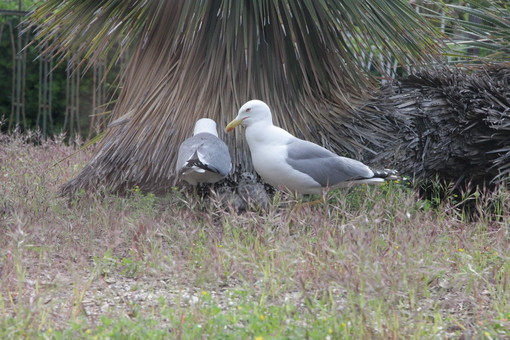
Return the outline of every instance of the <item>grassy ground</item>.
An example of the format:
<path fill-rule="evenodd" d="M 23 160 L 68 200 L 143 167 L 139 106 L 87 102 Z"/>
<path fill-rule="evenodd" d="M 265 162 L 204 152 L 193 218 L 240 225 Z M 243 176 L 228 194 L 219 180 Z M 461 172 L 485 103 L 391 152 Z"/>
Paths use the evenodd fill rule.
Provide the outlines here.
<path fill-rule="evenodd" d="M 179 191 L 162 198 L 142 194 L 135 187 L 130 197 L 86 195 L 72 201 L 56 196 L 58 186 L 78 173 L 90 156 L 83 152 L 53 167 L 51 165 L 74 151 L 59 141 L 48 141 L 36 146 L 27 144 L 24 137 L 0 137 L 0 338 L 85 339 L 167 338 L 290 339 L 378 339 L 470 337 L 487 339 L 510 337 L 510 310 L 509 191 L 501 190 L 489 197 L 477 194 L 466 197 L 451 197 L 436 206 L 434 201 L 420 199 L 414 191 L 395 184 L 369 188 L 363 187 L 331 193 L 328 204 L 291 211 L 296 202 L 284 195 L 277 195 L 268 211 L 237 214 L 217 199 L 201 201 Z M 480 217 L 470 220 L 456 209 L 454 205 L 467 200 L 476 201 Z M 497 202 L 491 214 L 487 212 L 487 201 Z"/>

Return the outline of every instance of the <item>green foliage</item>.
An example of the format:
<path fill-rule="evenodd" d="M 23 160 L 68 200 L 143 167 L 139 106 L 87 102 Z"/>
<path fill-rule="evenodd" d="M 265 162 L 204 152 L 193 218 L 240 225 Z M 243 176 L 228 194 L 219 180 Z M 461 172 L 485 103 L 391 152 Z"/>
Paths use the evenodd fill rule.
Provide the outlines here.
<path fill-rule="evenodd" d="M 94 256 L 92 260 L 94 264 L 94 270 L 96 274 L 103 277 L 107 277 L 115 274 L 119 274 L 126 277 L 136 277 L 141 271 L 144 265 L 143 262 L 135 258 L 135 254 L 131 253 L 128 257 L 122 257 L 120 258 L 112 253 L 110 250 L 107 250 L 102 257 Z"/>
<path fill-rule="evenodd" d="M 348 321 L 343 319 L 342 315 L 335 315 L 330 304 L 326 301 L 319 301 L 311 303 L 306 310 L 300 311 L 292 302 L 277 306 L 255 303 L 244 294 L 235 292 L 226 294 L 231 298 L 237 300 L 226 313 L 215 297 L 206 291 L 202 291 L 196 303 L 188 309 L 165 308 L 162 312 L 170 321 L 170 331 L 176 336 L 185 339 L 193 339 L 206 337 L 236 339 L 269 339 L 307 338 L 314 339 L 323 339 L 329 336 L 334 338 L 348 335 Z"/>
<path fill-rule="evenodd" d="M 142 192 L 138 186 L 136 186 L 131 190 L 131 194 L 135 204 L 136 210 L 141 213 L 148 214 L 154 213 L 155 209 L 155 206 L 157 202 L 156 196 L 150 192 L 146 193 Z"/>
<path fill-rule="evenodd" d="M 3 24 L 3 32 L 0 36 L 0 74 L 4 75 L 0 80 L 0 93 L 4 94 L 0 99 L 0 116 L 10 120 L 12 103 L 14 58 L 18 52 L 17 37 L 20 32 L 17 28 L 22 20 L 17 16 L 0 16 L 6 20 Z M 21 122 L 11 121 L 2 127 L 2 131 L 6 131 L 9 126 L 13 127 L 18 124 L 25 130 L 33 130 L 41 127 L 37 121 L 39 106 L 40 76 L 40 62 L 38 58 L 40 52 L 38 48 L 32 45 L 27 47 L 23 46 L 26 52 L 25 75 L 23 79 L 24 87 L 26 126 Z M 52 103 L 51 122 L 46 132 L 49 136 L 61 133 L 64 127 L 66 104 L 66 65 L 61 65 L 53 69 L 51 87 Z M 91 98 L 92 84 L 91 73 L 87 73 L 80 81 L 80 95 L 82 99 L 80 105 L 81 115 L 82 120 L 81 124 L 83 131 L 87 131 L 89 123 L 89 115 L 92 110 L 90 103 L 87 99 Z M 28 38 L 23 38 L 23 44 L 30 41 L 33 36 L 30 32 Z"/>
<path fill-rule="evenodd" d="M 34 9 L 34 5 L 40 3 L 40 0 L 3 0 L 0 6 L 0 9 L 4 10 L 17 11 L 29 11 L 33 9 Z M 3 23 L 2 19 L 4 19 L 4 16 L 0 15 L 0 23 Z"/>
<path fill-rule="evenodd" d="M 446 54 L 458 58 L 454 61 L 463 61 L 506 62 L 510 56 L 510 6 L 508 1 L 466 0 L 462 1 L 446 1 L 445 5 L 442 1 L 436 1 L 424 8 L 424 15 L 434 21 L 438 27 L 442 26 L 450 40 L 448 44 L 452 51 Z"/>
<path fill-rule="evenodd" d="M 2 14 L 0 17 L 0 73 L 2 76 L 0 79 L 0 92 L 2 95 L 0 98 L 0 117 L 9 118 L 11 112 L 12 98 L 12 81 L 14 66 L 14 59 L 18 52 L 18 37 L 20 24 L 23 19 L 20 15 L 8 14 Z M 27 115 L 27 124 L 29 128 L 35 128 L 36 124 L 38 105 L 39 64 L 36 60 L 39 52 L 33 47 L 26 50 L 27 57 L 26 74 L 24 81 L 26 90 L 25 96 L 28 100 L 26 101 L 25 108 Z M 55 113 L 55 120 L 59 120 L 59 114 L 63 117 L 65 102 L 61 99 L 65 97 L 62 91 L 66 87 L 61 85 L 66 75 L 57 73 L 53 85 L 53 98 Z M 20 1 L 16 0 L 4 0 L 0 6 L 0 9 L 14 11 L 27 11 L 33 8 L 34 4 L 39 1 L 33 0 L 22 0 L 20 9 Z M 59 132 L 58 127 L 47 132 L 53 134 Z M 22 49 L 30 39 L 25 38 L 22 42 Z M 6 126 L 2 126 L 2 131 L 5 131 Z"/>

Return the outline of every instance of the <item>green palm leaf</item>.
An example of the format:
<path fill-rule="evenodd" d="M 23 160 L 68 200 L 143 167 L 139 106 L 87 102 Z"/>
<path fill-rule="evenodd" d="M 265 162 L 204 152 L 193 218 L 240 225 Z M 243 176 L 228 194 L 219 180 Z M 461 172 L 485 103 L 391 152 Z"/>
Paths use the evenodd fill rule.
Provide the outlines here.
<path fill-rule="evenodd" d="M 452 33 L 453 47 L 457 46 L 462 48 L 465 52 L 469 49 L 478 49 L 479 53 L 475 55 L 464 55 L 476 59 L 482 59 L 493 62 L 498 61 L 508 61 L 510 57 L 510 4 L 506 1 L 466 0 L 464 5 L 454 4 L 450 4 L 446 5 L 445 15 L 443 17 L 449 25 L 455 27 Z M 464 38 L 458 38 L 460 34 Z M 437 14 L 435 17 L 440 18 Z"/>

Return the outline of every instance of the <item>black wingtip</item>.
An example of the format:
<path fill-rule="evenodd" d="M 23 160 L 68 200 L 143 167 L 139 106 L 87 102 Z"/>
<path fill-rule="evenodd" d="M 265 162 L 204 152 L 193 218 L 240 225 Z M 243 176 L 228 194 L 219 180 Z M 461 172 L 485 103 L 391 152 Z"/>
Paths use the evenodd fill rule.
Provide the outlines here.
<path fill-rule="evenodd" d="M 196 150 L 192 157 L 188 160 L 186 164 L 186 168 L 191 168 L 195 166 L 204 170 L 220 174 L 220 171 L 217 169 L 201 162 L 198 156 L 198 154 Z"/>

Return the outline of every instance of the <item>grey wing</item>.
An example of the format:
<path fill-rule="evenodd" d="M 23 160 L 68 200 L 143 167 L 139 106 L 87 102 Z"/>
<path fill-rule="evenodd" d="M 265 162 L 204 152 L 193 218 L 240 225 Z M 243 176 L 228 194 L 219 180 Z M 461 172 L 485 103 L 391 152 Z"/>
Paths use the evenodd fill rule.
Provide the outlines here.
<path fill-rule="evenodd" d="M 184 141 L 180 146 L 176 168 L 177 173 L 181 173 L 186 167 L 196 166 L 205 170 L 218 173 L 225 177 L 230 172 L 232 165 L 228 148 L 222 140 L 212 134 L 206 133 L 200 133 Z"/>
<path fill-rule="evenodd" d="M 182 142 L 179 148 L 177 161 L 176 164 L 176 174 L 180 174 L 187 168 L 188 162 L 193 156 L 200 144 L 199 140 L 193 137 L 191 137 Z"/>
<path fill-rule="evenodd" d="M 231 171 L 232 165 L 228 147 L 222 140 L 215 136 L 210 134 L 203 133 L 203 137 L 204 143 L 198 148 L 197 152 L 200 160 L 209 167 L 218 170 L 214 171 L 225 177 Z M 196 136 L 202 135 L 201 133 Z"/>
<path fill-rule="evenodd" d="M 332 186 L 340 182 L 359 179 L 370 178 L 374 175 L 368 166 L 356 160 L 339 156 L 324 148 L 316 144 L 295 138 L 291 140 L 287 146 L 288 150 L 287 161 L 293 168 L 310 176 L 323 187 Z"/>

